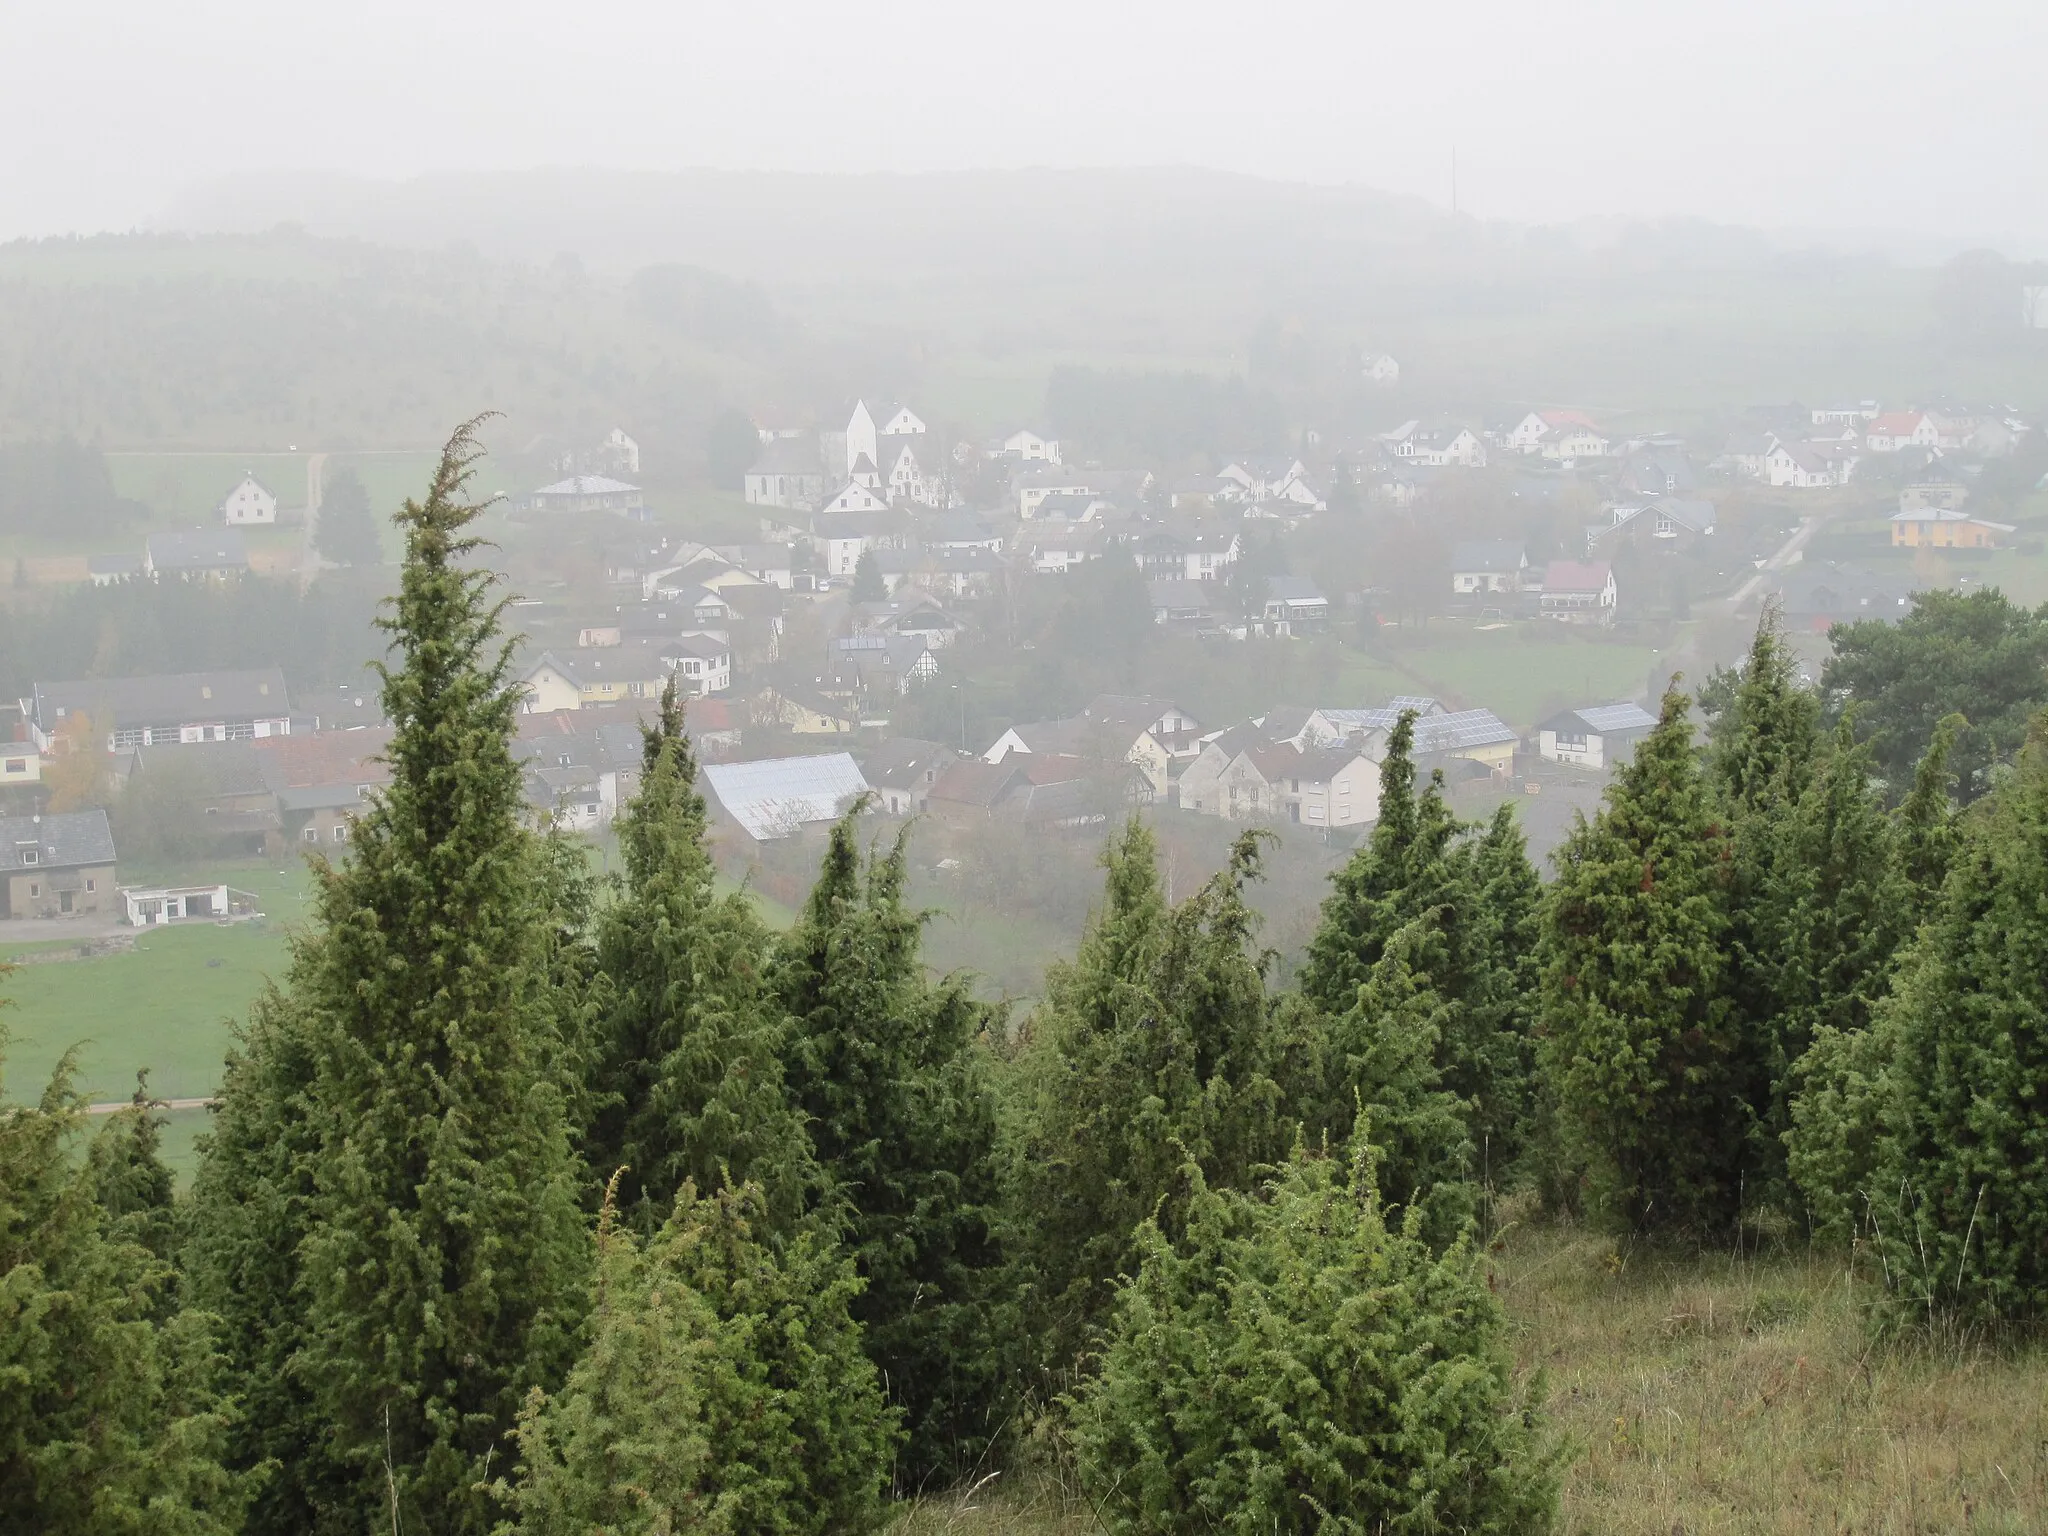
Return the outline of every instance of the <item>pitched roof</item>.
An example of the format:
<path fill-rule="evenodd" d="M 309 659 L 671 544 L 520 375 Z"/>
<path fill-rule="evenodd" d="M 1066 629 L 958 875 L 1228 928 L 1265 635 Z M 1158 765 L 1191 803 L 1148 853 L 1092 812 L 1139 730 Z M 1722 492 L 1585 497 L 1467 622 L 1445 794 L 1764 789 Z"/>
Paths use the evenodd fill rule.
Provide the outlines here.
<path fill-rule="evenodd" d="M 1611 575 L 1610 562 L 1583 562 L 1554 560 L 1547 566 L 1544 578 L 1543 589 L 1546 594 L 1561 592 L 1596 593 L 1603 591 Z"/>
<path fill-rule="evenodd" d="M 97 725 L 132 729 L 244 718 L 282 718 L 290 713 L 285 681 L 279 667 L 256 669 L 34 683 L 30 711 L 38 726 L 48 733 L 60 720 L 82 712 L 90 713 Z"/>
<path fill-rule="evenodd" d="M 1564 711 L 1543 722 L 1539 729 L 1556 730 L 1569 727 L 1572 722 L 1580 723 L 1591 733 L 1605 735 L 1650 731 L 1658 724 L 1658 718 L 1632 701 L 1614 704 L 1591 706 Z"/>
<path fill-rule="evenodd" d="M 1266 582 L 1267 600 L 1288 603 L 1326 603 L 1327 599 L 1322 591 L 1313 581 L 1303 577 L 1285 576 L 1269 576 Z"/>
<path fill-rule="evenodd" d="M 389 782 L 391 767 L 380 759 L 394 732 L 389 726 L 378 725 L 358 729 L 317 731 L 309 734 L 260 738 L 252 744 L 264 761 L 267 781 L 280 788 L 309 788 L 322 785 Z M 520 716 L 521 722 L 546 718 L 542 716 Z"/>
<path fill-rule="evenodd" d="M 584 496 L 612 494 L 638 491 L 638 487 L 605 476 L 591 475 L 577 475 L 539 488 L 531 494 L 538 496 Z"/>
<path fill-rule="evenodd" d="M 146 542 L 150 567 L 160 571 L 201 571 L 248 568 L 248 558 L 241 530 L 237 528 L 197 529 L 151 534 Z"/>
<path fill-rule="evenodd" d="M 702 777 L 721 805 L 758 841 L 791 835 L 806 823 L 837 819 L 854 799 L 870 788 L 850 753 L 837 753 L 702 766 Z"/>
<path fill-rule="evenodd" d="M 976 759 L 965 759 L 952 763 L 942 770 L 931 787 L 929 798 L 934 801 L 980 808 L 992 807 L 1024 780 L 1015 763 L 1006 758 L 1002 763 L 992 764 Z"/>
<path fill-rule="evenodd" d="M 1972 524 L 2000 532 L 2014 532 L 2017 526 L 1987 520 L 1962 511 L 1936 508 L 1924 508 L 1898 512 L 1890 517 L 1890 521 L 1896 523 L 1913 523 Z"/>
<path fill-rule="evenodd" d="M 115 863 L 116 851 L 106 812 L 98 808 L 76 812 L 0 818 L 0 869 L 43 868 L 67 868 Z"/>
<path fill-rule="evenodd" d="M 869 784 L 893 788 L 908 788 L 929 769 L 959 760 L 953 748 L 938 743 L 911 738 L 891 738 L 877 744 L 866 753 L 862 767 Z"/>
<path fill-rule="evenodd" d="M 1463 541 L 1453 546 L 1451 568 L 1456 572 L 1516 572 L 1527 565 L 1525 549 L 1521 543 L 1512 541 Z"/>

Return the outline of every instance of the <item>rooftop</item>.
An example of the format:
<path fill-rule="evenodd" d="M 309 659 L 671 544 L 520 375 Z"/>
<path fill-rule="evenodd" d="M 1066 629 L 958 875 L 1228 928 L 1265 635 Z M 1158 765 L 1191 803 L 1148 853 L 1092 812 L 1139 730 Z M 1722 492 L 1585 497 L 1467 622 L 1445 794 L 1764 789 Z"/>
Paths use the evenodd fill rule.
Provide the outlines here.
<path fill-rule="evenodd" d="M 869 786 L 850 753 L 840 753 L 706 765 L 700 771 L 713 796 L 758 841 L 793 835 L 805 824 L 837 819 Z"/>

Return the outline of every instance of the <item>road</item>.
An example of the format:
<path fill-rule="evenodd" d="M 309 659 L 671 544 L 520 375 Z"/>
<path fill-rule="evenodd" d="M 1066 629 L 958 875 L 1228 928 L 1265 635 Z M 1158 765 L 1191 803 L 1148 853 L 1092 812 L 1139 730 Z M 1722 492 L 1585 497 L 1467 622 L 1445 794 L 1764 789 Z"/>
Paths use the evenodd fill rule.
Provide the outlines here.
<path fill-rule="evenodd" d="M 1805 518 L 1800 526 L 1727 601 L 1728 612 L 1739 613 L 1768 581 L 1771 575 L 1794 563 L 1811 537 L 1829 519 L 1823 515 Z"/>
<path fill-rule="evenodd" d="M 320 569 L 320 561 L 316 548 L 316 534 L 326 452 L 313 452 L 308 455 L 305 521 L 303 544 L 299 564 L 301 589 L 309 586 Z"/>

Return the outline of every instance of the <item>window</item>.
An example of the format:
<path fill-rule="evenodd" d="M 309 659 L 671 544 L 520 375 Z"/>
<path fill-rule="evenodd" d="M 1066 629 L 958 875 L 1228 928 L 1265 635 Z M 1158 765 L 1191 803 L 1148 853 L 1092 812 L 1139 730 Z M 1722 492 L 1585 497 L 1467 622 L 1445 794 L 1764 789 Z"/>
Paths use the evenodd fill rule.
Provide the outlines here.
<path fill-rule="evenodd" d="M 32 882 L 29 887 L 29 894 L 31 898 L 40 898 L 41 888 L 39 883 Z"/>
<path fill-rule="evenodd" d="M 5 760 L 5 773 L 9 775 L 18 775 L 25 774 L 27 769 L 27 763 L 25 758 L 13 758 Z"/>
<path fill-rule="evenodd" d="M 91 893 L 96 892 L 96 879 L 93 877 L 87 877 L 84 886 L 86 892 Z"/>
<path fill-rule="evenodd" d="M 345 823 L 334 827 L 332 834 L 332 840 L 337 843 L 342 843 L 348 841 L 349 829 Z"/>
<path fill-rule="evenodd" d="M 304 841 L 311 843 L 316 843 L 320 840 L 318 828 L 310 825 L 303 830 L 302 836 Z"/>
<path fill-rule="evenodd" d="M 39 848 L 31 846 L 20 849 L 20 856 L 22 864 L 26 866 L 38 865 L 40 861 L 40 852 Z"/>

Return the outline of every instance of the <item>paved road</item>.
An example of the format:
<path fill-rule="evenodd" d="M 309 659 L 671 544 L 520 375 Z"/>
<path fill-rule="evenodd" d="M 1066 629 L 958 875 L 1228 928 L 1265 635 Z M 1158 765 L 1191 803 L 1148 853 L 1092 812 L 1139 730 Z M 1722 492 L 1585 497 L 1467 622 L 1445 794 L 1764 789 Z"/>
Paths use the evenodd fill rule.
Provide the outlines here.
<path fill-rule="evenodd" d="M 212 1098 L 184 1098 L 167 1100 L 151 1100 L 151 1107 L 173 1110 L 186 1110 L 208 1108 L 218 1101 Z M 95 1103 L 87 1105 L 87 1114 L 102 1115 L 116 1113 L 132 1107 L 132 1099 L 117 1102 Z"/>
<path fill-rule="evenodd" d="M 300 563 L 300 582 L 302 590 L 310 584 L 320 569 L 320 560 L 315 546 L 318 517 L 323 485 L 325 452 L 313 452 L 308 455 L 305 524 Z"/>
<path fill-rule="evenodd" d="M 1730 613 L 1739 612 L 1769 580 L 1770 576 L 1795 562 L 1808 541 L 1829 519 L 1825 515 L 1805 518 L 1800 526 L 1726 602 Z"/>

